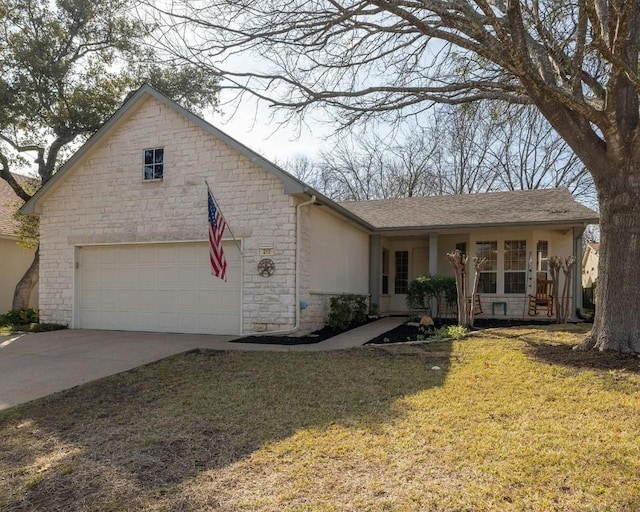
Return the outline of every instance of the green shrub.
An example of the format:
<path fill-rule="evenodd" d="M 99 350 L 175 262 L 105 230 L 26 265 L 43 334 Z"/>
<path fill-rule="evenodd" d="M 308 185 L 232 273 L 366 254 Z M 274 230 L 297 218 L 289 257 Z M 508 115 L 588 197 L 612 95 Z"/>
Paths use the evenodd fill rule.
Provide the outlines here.
<path fill-rule="evenodd" d="M 451 326 L 447 326 L 447 333 L 448 337 L 454 340 L 457 340 L 462 338 L 467 332 L 466 328 L 462 326 L 456 325 L 449 325 Z"/>
<path fill-rule="evenodd" d="M 338 329 L 345 329 L 353 325 L 363 324 L 366 320 L 367 314 L 367 305 L 366 301 L 367 297 L 363 295 L 348 294 L 330 298 L 330 309 L 328 321 L 328 326 Z"/>
<path fill-rule="evenodd" d="M 31 308 L 27 309 L 19 310 L 12 310 L 0 316 L 0 325 L 4 326 L 15 325 L 26 325 L 39 322 L 39 310 Z"/>
<path fill-rule="evenodd" d="M 445 325 L 434 332 L 430 338 L 435 340 L 450 339 L 457 340 L 462 338 L 467 332 L 465 328 L 461 326 L 455 325 Z"/>
<path fill-rule="evenodd" d="M 409 308 L 415 310 L 427 310 L 430 316 L 440 317 L 440 309 L 443 304 L 450 306 L 455 305 L 457 298 L 457 294 L 455 278 L 448 276 L 443 276 L 439 275 L 431 276 L 426 275 L 418 277 L 409 283 L 408 287 L 406 300 Z M 435 312 L 431 312 L 431 306 L 432 298 L 436 300 L 437 308 Z"/>

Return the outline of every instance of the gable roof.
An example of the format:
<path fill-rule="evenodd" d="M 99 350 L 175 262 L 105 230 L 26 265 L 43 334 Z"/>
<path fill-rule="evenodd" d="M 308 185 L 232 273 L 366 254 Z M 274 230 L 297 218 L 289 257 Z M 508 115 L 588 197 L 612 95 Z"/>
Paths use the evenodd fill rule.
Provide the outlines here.
<path fill-rule="evenodd" d="M 70 169 L 120 122 L 142 102 L 151 97 L 184 116 L 197 126 L 229 146 L 264 170 L 282 181 L 285 193 L 315 196 L 317 201 L 370 231 L 382 231 L 390 229 L 428 229 L 464 227 L 546 224 L 586 224 L 599 222 L 597 213 L 577 203 L 567 189 L 548 189 L 442 196 L 403 198 L 352 202 L 335 202 L 241 143 L 149 86 L 144 85 L 130 96 L 114 114 L 58 171 L 22 208 L 23 213 L 37 215 L 40 211 L 39 204 L 55 186 L 63 182 Z"/>
<path fill-rule="evenodd" d="M 113 127 L 138 105 L 147 98 L 152 97 L 185 117 L 190 121 L 208 133 L 220 140 L 267 172 L 275 176 L 283 182 L 285 194 L 305 193 L 310 188 L 301 181 L 257 153 L 159 92 L 150 86 L 145 84 L 126 100 L 123 104 L 105 124 L 79 149 L 65 163 L 38 191 L 22 208 L 22 212 L 26 214 L 35 214 L 39 213 L 38 203 L 58 184 L 65 180 L 65 175 L 84 155 L 107 135 Z"/>
<path fill-rule="evenodd" d="M 543 224 L 585 224 L 598 222 L 598 214 L 575 200 L 567 188 L 545 189 L 436 196 L 345 202 L 337 203 L 379 229 L 434 229 L 438 228 L 496 226 Z"/>

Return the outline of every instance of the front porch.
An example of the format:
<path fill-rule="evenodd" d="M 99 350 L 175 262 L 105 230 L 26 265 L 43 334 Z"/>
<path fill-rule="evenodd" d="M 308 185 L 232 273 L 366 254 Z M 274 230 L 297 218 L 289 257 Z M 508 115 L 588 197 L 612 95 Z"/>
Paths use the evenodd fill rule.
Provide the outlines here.
<path fill-rule="evenodd" d="M 549 279 L 548 258 L 553 255 L 564 256 L 573 255 L 580 261 L 582 246 L 582 228 L 555 226 L 547 229 L 523 228 L 492 228 L 462 230 L 401 231 L 370 235 L 370 283 L 371 305 L 376 304 L 383 315 L 412 314 L 407 304 L 407 289 L 411 281 L 422 275 L 441 275 L 454 277 L 454 272 L 449 263 L 446 254 L 458 249 L 470 256 L 477 255 L 487 258 L 487 262 L 480 273 L 478 290 L 481 312 L 476 314 L 477 318 L 534 319 L 548 319 L 547 311 L 540 308 L 535 316 L 529 314 L 529 295 L 535 294 L 536 280 Z M 570 319 L 575 313 L 576 308 L 581 307 L 582 296 L 579 270 L 574 269 L 570 291 Z M 475 273 L 470 261 L 468 276 L 468 289 L 471 290 Z M 443 316 L 455 315 L 455 309 L 450 309 Z"/>

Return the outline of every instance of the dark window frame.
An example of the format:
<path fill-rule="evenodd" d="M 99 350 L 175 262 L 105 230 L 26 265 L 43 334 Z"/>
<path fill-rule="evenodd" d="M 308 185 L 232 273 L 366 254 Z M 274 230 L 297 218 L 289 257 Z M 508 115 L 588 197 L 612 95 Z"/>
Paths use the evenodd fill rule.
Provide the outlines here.
<path fill-rule="evenodd" d="M 394 294 L 406 294 L 408 290 L 409 274 L 409 250 L 404 251 L 395 251 L 394 254 L 395 271 L 394 282 Z"/>
<path fill-rule="evenodd" d="M 382 279 L 381 288 L 381 295 L 389 295 L 389 249 L 382 249 L 382 264 L 381 275 Z"/>
<path fill-rule="evenodd" d="M 157 148 L 151 148 L 143 150 L 143 181 L 153 181 L 162 180 L 164 175 L 164 147 L 159 147 Z"/>

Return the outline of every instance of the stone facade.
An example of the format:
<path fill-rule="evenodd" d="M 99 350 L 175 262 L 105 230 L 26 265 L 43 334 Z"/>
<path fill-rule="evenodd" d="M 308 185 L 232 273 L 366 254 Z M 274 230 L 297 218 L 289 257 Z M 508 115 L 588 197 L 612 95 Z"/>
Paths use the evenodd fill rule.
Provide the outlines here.
<path fill-rule="evenodd" d="M 40 305 L 43 321 L 72 324 L 74 293 L 74 252 L 77 245 L 206 240 L 207 227 L 205 179 L 209 183 L 218 204 L 236 238 L 241 241 L 244 253 L 243 298 L 243 332 L 292 328 L 295 320 L 296 203 L 299 199 L 285 193 L 282 181 L 213 136 L 176 111 L 152 97 L 148 97 L 115 126 L 68 171 L 63 185 L 52 188 L 42 205 Z M 164 147 L 164 175 L 161 181 L 142 181 L 143 150 Z M 270 278 L 261 277 L 256 270 L 260 247 L 272 247 L 276 270 Z"/>

